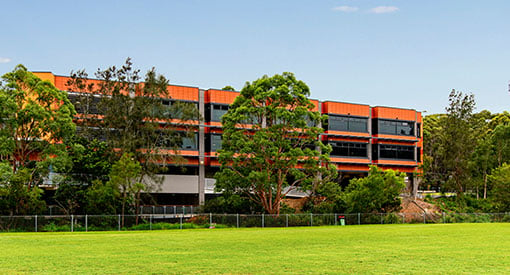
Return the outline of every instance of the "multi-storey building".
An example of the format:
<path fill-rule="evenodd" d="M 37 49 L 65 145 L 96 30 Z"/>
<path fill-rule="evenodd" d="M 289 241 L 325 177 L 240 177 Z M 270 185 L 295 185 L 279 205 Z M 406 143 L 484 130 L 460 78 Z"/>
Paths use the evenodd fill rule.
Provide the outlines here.
<path fill-rule="evenodd" d="M 319 137 L 323 142 L 332 145 L 331 161 L 339 171 L 339 182 L 345 183 L 349 178 L 367 175 L 370 165 L 376 165 L 384 169 L 392 169 L 407 173 L 408 186 L 412 188 L 417 180 L 414 175 L 418 170 L 422 160 L 422 148 L 423 140 L 421 132 L 422 117 L 420 112 L 410 109 L 376 106 L 330 101 L 312 100 L 319 112 L 328 115 L 328 121 L 324 126 L 324 133 Z M 169 105 L 174 101 L 183 101 L 196 104 L 203 120 L 189 122 L 195 125 L 195 137 L 184 140 L 179 154 L 187 160 L 182 166 L 170 166 L 159 191 L 152 195 L 162 204 L 202 204 L 208 195 L 215 195 L 213 177 L 220 165 L 217 159 L 217 150 L 221 148 L 222 125 L 221 118 L 228 110 L 229 106 L 240 93 L 213 89 L 206 90 L 195 87 L 168 85 L 169 98 L 162 98 L 163 104 Z M 38 77 L 50 81 L 59 89 L 68 91 L 66 84 L 70 77 L 55 75 L 49 72 L 34 72 Z M 72 102 L 74 96 L 72 92 L 68 94 Z"/>

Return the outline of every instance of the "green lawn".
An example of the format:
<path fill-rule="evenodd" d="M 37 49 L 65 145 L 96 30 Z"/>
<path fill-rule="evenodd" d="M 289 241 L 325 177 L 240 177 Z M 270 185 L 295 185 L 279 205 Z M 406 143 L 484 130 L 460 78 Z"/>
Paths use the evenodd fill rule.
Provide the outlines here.
<path fill-rule="evenodd" d="M 510 274 L 510 224 L 487 223 L 483 224 L 430 224 L 400 225 L 371 225 L 336 227 L 261 228 L 247 229 L 204 229 L 157 231 L 66 233 L 0 233 L 0 274 L 48 273 L 73 274 L 135 274 L 243 273 L 293 273 L 297 274 L 312 273 L 433 273 L 437 274 L 452 273 L 505 273 Z"/>

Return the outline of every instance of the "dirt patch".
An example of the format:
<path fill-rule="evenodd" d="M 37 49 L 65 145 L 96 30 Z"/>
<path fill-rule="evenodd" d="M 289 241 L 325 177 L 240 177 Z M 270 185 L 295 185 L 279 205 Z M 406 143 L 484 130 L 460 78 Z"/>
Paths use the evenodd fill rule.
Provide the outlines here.
<path fill-rule="evenodd" d="M 402 208 L 400 213 L 404 215 L 406 222 L 410 222 L 416 220 L 423 219 L 423 215 L 425 215 L 425 219 L 434 221 L 441 218 L 441 212 L 440 208 L 436 205 L 425 202 L 421 199 L 402 198 Z"/>

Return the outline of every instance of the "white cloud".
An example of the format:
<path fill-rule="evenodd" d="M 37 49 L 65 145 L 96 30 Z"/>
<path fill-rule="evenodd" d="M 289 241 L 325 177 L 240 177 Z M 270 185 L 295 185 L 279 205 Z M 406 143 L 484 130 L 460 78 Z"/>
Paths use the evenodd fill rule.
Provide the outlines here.
<path fill-rule="evenodd" d="M 12 60 L 9 58 L 0 57 L 0 63 L 8 63 Z"/>
<path fill-rule="evenodd" d="M 358 7 L 348 6 L 337 6 L 332 9 L 333 11 L 348 12 L 356 12 L 358 9 Z"/>
<path fill-rule="evenodd" d="M 395 12 L 399 10 L 399 8 L 394 6 L 379 6 L 374 8 L 373 8 L 368 11 L 371 13 L 380 14 L 387 13 L 391 13 Z"/>

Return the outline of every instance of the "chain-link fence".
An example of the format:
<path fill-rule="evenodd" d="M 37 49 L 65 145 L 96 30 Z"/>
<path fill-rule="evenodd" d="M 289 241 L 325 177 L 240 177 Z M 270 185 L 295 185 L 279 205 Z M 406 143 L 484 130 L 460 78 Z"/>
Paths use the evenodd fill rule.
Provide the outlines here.
<path fill-rule="evenodd" d="M 129 215 L 46 215 L 22 216 L 0 216 L 0 232 L 46 232 L 67 231 L 71 232 L 78 231 L 149 230 L 174 229 L 209 228 L 221 228 L 278 227 L 351 225 L 374 224 L 434 223 L 477 223 L 510 222 L 510 213 L 438 213 L 434 214 L 416 213 L 382 213 L 378 214 L 370 213 L 328 214 L 282 214 L 278 215 L 258 214 L 182 214 L 151 214 Z"/>

